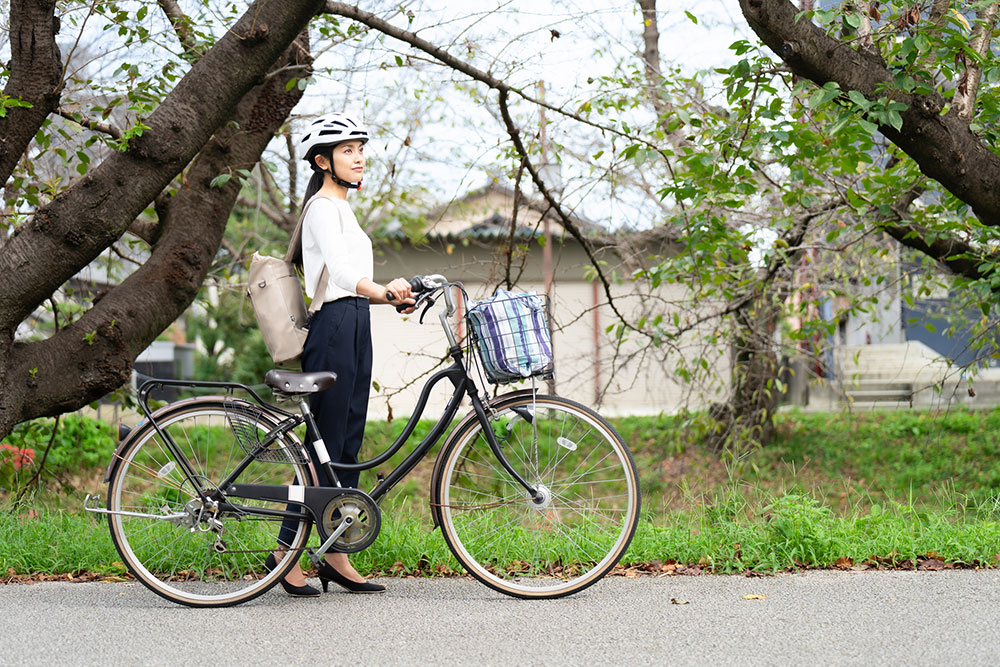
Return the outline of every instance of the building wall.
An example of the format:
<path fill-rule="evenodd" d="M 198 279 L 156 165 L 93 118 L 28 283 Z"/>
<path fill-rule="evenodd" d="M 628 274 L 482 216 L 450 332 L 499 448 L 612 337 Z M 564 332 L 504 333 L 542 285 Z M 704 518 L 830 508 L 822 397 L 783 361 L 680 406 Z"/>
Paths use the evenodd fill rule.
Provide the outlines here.
<path fill-rule="evenodd" d="M 570 241 L 553 244 L 554 282 L 551 311 L 554 325 L 555 392 L 611 415 L 671 413 L 684 406 L 703 407 L 713 398 L 711 392 L 681 383 L 673 377 L 678 360 L 702 353 L 702 346 L 708 348 L 705 325 L 682 344 L 671 347 L 651 348 L 628 339 L 619 347 L 605 328 L 617 322 L 600 285 L 583 279 L 589 261 L 580 247 Z M 448 347 L 437 317 L 442 304 L 431 310 L 423 325 L 418 324 L 419 313 L 403 317 L 387 306 L 373 306 L 374 384 L 369 413 L 374 417 L 407 416 L 411 411 L 427 376 L 442 365 Z M 503 258 L 492 244 L 461 244 L 441 240 L 416 248 L 406 245 L 383 249 L 376 261 L 375 279 L 381 283 L 398 276 L 440 273 L 452 280 L 462 280 L 471 299 L 489 297 L 504 278 Z M 544 292 L 541 251 L 536 245 L 515 261 L 518 290 Z M 615 301 L 628 318 L 636 317 L 641 308 L 651 306 L 649 299 L 631 293 L 628 285 L 614 286 Z M 443 382 L 432 397 L 426 416 L 436 416 L 450 394 L 450 383 Z M 671 287 L 658 292 L 655 306 L 662 312 L 683 296 L 681 288 Z M 713 365 L 722 372 L 729 364 L 725 354 L 717 353 Z M 456 327 L 464 335 L 464 323 Z"/>

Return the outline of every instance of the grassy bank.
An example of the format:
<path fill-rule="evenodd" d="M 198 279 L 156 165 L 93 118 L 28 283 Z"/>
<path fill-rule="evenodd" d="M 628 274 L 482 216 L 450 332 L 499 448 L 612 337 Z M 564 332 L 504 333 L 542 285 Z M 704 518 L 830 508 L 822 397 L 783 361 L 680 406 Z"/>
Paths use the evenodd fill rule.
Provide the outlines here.
<path fill-rule="evenodd" d="M 779 418 L 779 435 L 774 445 L 729 461 L 695 444 L 700 427 L 696 418 L 624 418 L 614 422 L 632 448 L 643 480 L 643 521 L 623 562 L 655 569 L 679 563 L 718 572 L 772 571 L 795 567 L 828 567 L 862 564 L 911 567 L 928 559 L 957 565 L 997 566 L 1000 547 L 1000 410 L 943 414 L 912 412 L 817 415 L 785 414 Z M 106 455 L 51 480 L 27 503 L 12 513 L 9 500 L 0 500 L 0 573 L 15 575 L 82 573 L 115 576 L 125 573 L 102 519 L 79 511 L 84 492 L 99 492 Z M 425 463 L 386 500 L 382 534 L 373 546 L 354 558 L 361 570 L 388 573 L 450 573 L 458 568 L 438 531 L 430 529 L 426 489 L 433 459 Z M 368 437 L 373 452 L 403 426 L 399 423 L 371 425 Z"/>

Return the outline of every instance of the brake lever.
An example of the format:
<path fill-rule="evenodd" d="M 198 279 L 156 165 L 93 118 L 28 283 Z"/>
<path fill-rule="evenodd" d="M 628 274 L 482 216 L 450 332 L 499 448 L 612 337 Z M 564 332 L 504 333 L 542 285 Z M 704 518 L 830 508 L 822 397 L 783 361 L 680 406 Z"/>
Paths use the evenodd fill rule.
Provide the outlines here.
<path fill-rule="evenodd" d="M 424 318 L 427 313 L 435 304 L 435 300 L 431 297 L 426 297 L 426 304 L 420 316 L 419 321 L 421 325 L 424 323 Z"/>

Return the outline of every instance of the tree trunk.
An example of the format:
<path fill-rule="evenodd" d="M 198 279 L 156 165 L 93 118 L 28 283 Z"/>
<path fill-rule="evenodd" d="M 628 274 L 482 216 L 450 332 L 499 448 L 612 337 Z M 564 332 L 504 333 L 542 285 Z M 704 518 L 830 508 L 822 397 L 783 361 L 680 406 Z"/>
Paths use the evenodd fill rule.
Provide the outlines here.
<path fill-rule="evenodd" d="M 191 304 L 211 264 L 240 186 L 237 177 L 215 189 L 208 184 L 219 174 L 252 167 L 302 94 L 296 85 L 285 91 L 290 78 L 303 77 L 309 64 L 307 36 L 292 44 L 322 3 L 300 0 L 282 3 L 257 2 L 196 64 L 144 123 L 149 127 L 121 153 L 114 154 L 48 203 L 0 249 L 0 269 L 6 277 L 0 285 L 0 436 L 6 435 L 17 422 L 80 408 L 127 382 L 135 357 Z M 109 291 L 87 313 L 45 341 L 14 342 L 15 328 L 59 287 L 119 238 L 135 219 L 187 167 L 181 186 L 161 207 L 161 232 L 148 261 L 124 282 Z"/>

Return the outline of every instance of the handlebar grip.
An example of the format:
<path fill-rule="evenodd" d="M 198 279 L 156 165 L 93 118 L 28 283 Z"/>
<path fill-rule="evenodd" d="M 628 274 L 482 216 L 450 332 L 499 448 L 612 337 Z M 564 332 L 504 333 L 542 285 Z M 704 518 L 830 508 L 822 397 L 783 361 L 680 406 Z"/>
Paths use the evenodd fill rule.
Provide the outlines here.
<path fill-rule="evenodd" d="M 411 278 L 409 282 L 413 293 L 418 294 L 429 291 L 433 288 L 425 284 L 422 276 L 417 275 Z M 412 304 L 403 304 L 395 306 L 397 312 L 401 312 L 414 305 Z M 397 299 L 396 295 L 391 291 L 386 291 L 386 299 L 391 302 Z"/>
<path fill-rule="evenodd" d="M 409 281 L 413 292 L 422 293 L 420 292 L 428 291 L 429 288 L 424 284 L 423 280 L 423 276 L 414 276 Z"/>
<path fill-rule="evenodd" d="M 390 302 L 396 301 L 397 297 L 392 291 L 386 290 L 386 299 Z M 395 306 L 396 311 L 400 313 L 408 308 L 412 306 L 412 304 L 401 304 Z"/>

